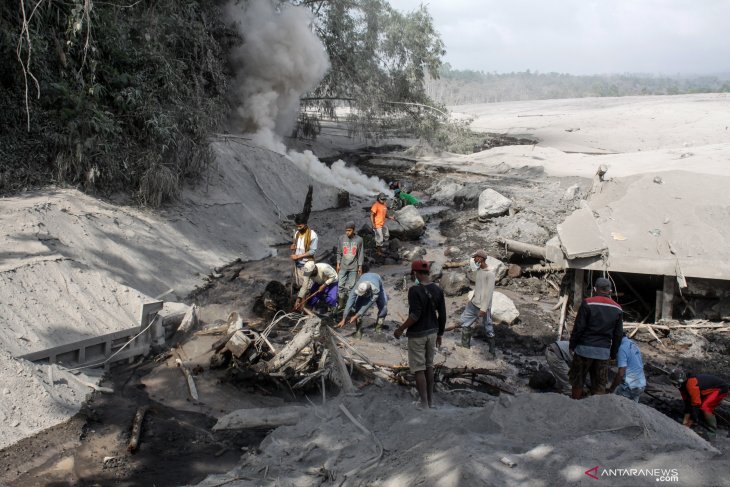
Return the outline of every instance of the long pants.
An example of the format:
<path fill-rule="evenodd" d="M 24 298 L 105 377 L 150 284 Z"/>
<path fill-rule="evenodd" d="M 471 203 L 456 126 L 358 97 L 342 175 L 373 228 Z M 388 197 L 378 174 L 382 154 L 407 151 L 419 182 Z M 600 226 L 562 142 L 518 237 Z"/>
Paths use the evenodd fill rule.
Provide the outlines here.
<path fill-rule="evenodd" d="M 703 411 L 714 415 L 714 411 L 717 407 L 728 394 L 727 392 L 723 393 L 718 389 L 716 389 L 702 399 L 702 402 L 700 408 Z"/>
<path fill-rule="evenodd" d="M 634 401 L 638 403 L 641 394 L 644 390 L 644 388 L 630 388 L 622 383 L 615 390 L 615 394 L 625 397 Z"/>
<path fill-rule="evenodd" d="M 556 354 L 550 346 L 545 349 L 545 357 L 549 368 L 556 381 L 556 388 L 566 394 L 571 394 L 571 386 L 569 382 L 568 375 L 570 367 L 560 354 Z"/>
<path fill-rule="evenodd" d="M 494 332 L 493 323 L 491 317 L 491 310 L 488 310 L 485 316 L 479 317 L 480 309 L 470 301 L 469 301 L 460 318 L 461 327 L 466 328 L 475 328 L 481 326 L 484 328 L 485 334 L 489 338 L 495 337 Z"/>
<path fill-rule="evenodd" d="M 347 296 L 356 283 L 358 278 L 357 269 L 351 270 L 347 270 L 341 268 L 338 275 L 338 280 L 339 288 L 338 292 L 340 296 Z"/>
<path fill-rule="evenodd" d="M 337 307 L 338 283 L 336 282 L 331 284 L 326 288 L 324 292 L 310 298 L 308 302 L 311 306 L 315 306 L 319 304 L 323 303 L 330 307 Z M 315 291 L 321 286 L 315 282 L 310 289 L 309 295 Z"/>
<path fill-rule="evenodd" d="M 376 247 L 382 247 L 383 243 L 389 239 L 389 230 L 386 224 L 383 227 L 375 229 L 375 243 Z"/>

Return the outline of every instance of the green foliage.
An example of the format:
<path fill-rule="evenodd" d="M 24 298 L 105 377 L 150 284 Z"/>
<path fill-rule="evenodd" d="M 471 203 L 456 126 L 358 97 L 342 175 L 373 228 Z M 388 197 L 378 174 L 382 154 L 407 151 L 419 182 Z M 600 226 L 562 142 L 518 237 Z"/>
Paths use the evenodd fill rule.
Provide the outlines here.
<path fill-rule="evenodd" d="M 93 3 L 87 12 L 84 0 L 47 0 L 41 3 L 29 24 L 32 52 L 29 70 L 40 82 L 40 97 L 30 97 L 30 132 L 26 131 L 23 71 L 15 56 L 21 25 L 19 0 L 13 0 L 0 7 L 0 58 L 7 69 L 0 78 L 0 144 L 3 148 L 0 190 L 11 191 L 51 181 L 76 185 L 88 191 L 103 192 L 124 191 L 136 194 L 142 203 L 157 206 L 175 197 L 184 179 L 197 176 L 211 158 L 206 142 L 209 132 L 217 127 L 225 110 L 224 96 L 228 85 L 223 44 L 231 35 L 219 22 L 214 0 L 167 0 L 132 2 L 113 1 Z M 29 14 L 36 2 L 26 0 L 25 7 Z M 23 44 L 23 57 L 27 54 L 27 45 Z"/>

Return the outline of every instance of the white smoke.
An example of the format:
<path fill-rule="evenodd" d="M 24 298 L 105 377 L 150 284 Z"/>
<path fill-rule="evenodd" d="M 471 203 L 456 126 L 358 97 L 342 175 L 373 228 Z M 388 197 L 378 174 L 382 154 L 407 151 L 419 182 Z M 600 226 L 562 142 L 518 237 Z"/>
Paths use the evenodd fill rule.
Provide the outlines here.
<path fill-rule="evenodd" d="M 278 10 L 270 0 L 250 0 L 244 9 L 234 3 L 229 4 L 226 10 L 229 18 L 235 22 L 245 42 L 233 52 L 233 60 L 237 74 L 237 93 L 241 101 L 237 111 L 243 130 L 254 134 L 254 140 L 262 146 L 288 156 L 296 166 L 322 183 L 342 188 L 355 195 L 365 196 L 380 192 L 387 192 L 387 185 L 377 177 L 368 177 L 355 168 L 347 167 L 343 161 L 337 161 L 329 168 L 310 151 L 298 152 L 286 149 L 280 135 L 291 132 L 295 125 L 299 109 L 299 99 L 301 95 L 315 88 L 330 67 L 324 46 L 312 30 L 313 17 L 307 8 L 282 4 Z"/>

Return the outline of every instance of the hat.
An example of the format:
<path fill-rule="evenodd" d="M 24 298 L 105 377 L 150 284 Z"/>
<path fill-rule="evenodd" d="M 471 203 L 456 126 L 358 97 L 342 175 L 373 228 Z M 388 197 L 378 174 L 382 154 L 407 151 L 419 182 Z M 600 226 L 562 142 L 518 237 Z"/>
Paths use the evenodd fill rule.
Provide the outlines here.
<path fill-rule="evenodd" d="M 370 291 L 370 284 L 367 282 L 361 282 L 357 287 L 355 291 L 356 295 L 359 296 L 363 296 L 366 294 Z"/>
<path fill-rule="evenodd" d="M 412 262 L 411 267 L 411 271 L 414 272 L 421 272 L 428 273 L 430 270 L 430 264 L 428 261 L 422 260 L 417 260 Z"/>
<path fill-rule="evenodd" d="M 687 380 L 687 376 L 686 372 L 682 369 L 677 368 L 672 370 L 669 377 L 672 384 L 676 387 L 680 386 Z"/>
<path fill-rule="evenodd" d="M 611 281 L 608 279 L 604 277 L 599 277 L 595 282 L 594 286 L 596 289 L 611 290 L 612 288 Z"/>
<path fill-rule="evenodd" d="M 347 223 L 346 221 L 345 228 L 348 229 L 355 229 L 356 227 L 355 222 L 353 221 L 348 221 Z"/>
<path fill-rule="evenodd" d="M 310 260 L 305 263 L 303 267 L 303 271 L 304 275 L 309 276 L 310 276 L 316 273 L 316 267 L 315 262 Z"/>
<path fill-rule="evenodd" d="M 488 254 L 484 250 L 480 249 L 473 253 L 472 258 L 475 257 L 480 257 L 486 260 L 488 258 Z"/>
<path fill-rule="evenodd" d="M 385 201 L 387 198 L 387 196 L 383 193 L 382 192 L 378 194 L 377 199 L 379 201 Z"/>

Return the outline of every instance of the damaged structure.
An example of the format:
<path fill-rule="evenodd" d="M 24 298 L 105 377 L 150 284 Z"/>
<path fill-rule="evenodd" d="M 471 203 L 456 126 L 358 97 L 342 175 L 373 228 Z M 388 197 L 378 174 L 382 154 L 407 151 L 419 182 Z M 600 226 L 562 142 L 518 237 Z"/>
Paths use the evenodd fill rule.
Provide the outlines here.
<path fill-rule="evenodd" d="M 730 314 L 730 196 L 728 189 L 730 178 L 721 176 L 682 171 L 641 174 L 624 178 L 604 179 L 605 168 L 601 167 L 586 200 L 580 200 L 580 206 L 557 227 L 557 235 L 546 244 L 546 259 L 573 271 L 573 302 L 578 303 L 586 294 L 595 278 L 606 273 L 613 281 L 618 293 L 626 295 L 623 302 L 634 301 L 641 310 L 636 320 L 666 320 L 675 318 L 726 319 Z"/>

